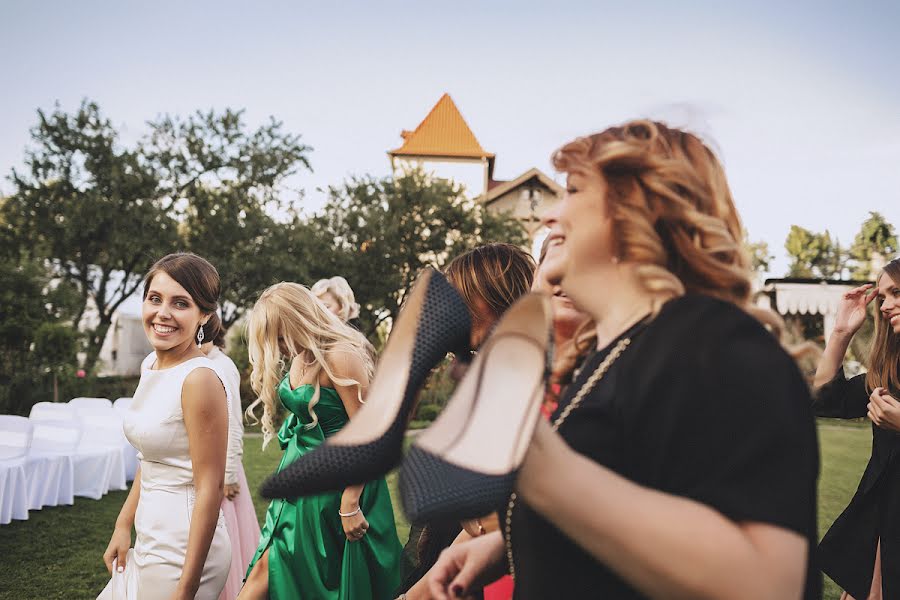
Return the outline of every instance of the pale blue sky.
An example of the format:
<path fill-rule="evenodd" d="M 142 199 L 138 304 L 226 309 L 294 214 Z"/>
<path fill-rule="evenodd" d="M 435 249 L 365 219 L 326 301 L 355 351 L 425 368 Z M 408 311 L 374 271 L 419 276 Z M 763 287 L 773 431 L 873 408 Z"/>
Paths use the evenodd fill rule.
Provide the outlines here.
<path fill-rule="evenodd" d="M 0 175 L 20 164 L 37 107 L 50 108 L 57 99 L 65 110 L 74 110 L 83 97 L 93 98 L 123 131 L 123 141 L 130 144 L 146 131 L 144 121 L 164 112 L 185 114 L 199 108 L 243 107 L 252 126 L 274 114 L 315 149 L 310 158 L 315 171 L 291 182 L 308 190 L 303 208 L 313 212 L 324 197 L 314 189 L 336 184 L 350 174 L 388 174 L 387 150 L 400 144 L 399 130 L 415 127 L 444 91 L 451 93 L 484 148 L 497 154 L 497 178 L 512 178 L 534 165 L 549 172 L 549 152 L 567 140 L 637 116 L 659 117 L 701 133 L 719 151 L 751 238 L 767 240 L 778 258 L 773 273 L 781 276 L 786 266 L 782 244 L 791 223 L 833 232 L 847 245 L 870 209 L 879 211 L 900 228 L 900 2 L 759 2 L 725 8 L 723 2 L 644 3 L 485 1 L 427 2 L 119 2 L 4 0 L 0 12 Z M 13 189 L 4 179 L 0 193 Z"/>

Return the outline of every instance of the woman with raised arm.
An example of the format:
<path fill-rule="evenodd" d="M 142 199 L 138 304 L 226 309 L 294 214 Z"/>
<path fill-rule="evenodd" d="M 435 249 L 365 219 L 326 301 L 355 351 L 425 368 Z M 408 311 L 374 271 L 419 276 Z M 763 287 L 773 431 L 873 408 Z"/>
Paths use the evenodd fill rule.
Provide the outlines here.
<path fill-rule="evenodd" d="M 248 410 L 249 415 L 261 403 L 264 446 L 275 437 L 274 418 L 281 405 L 289 412 L 276 436 L 284 452 L 278 471 L 319 446 L 343 428 L 362 406 L 373 369 L 371 347 L 361 334 L 334 315 L 303 285 L 281 282 L 264 291 L 250 313 L 248 333 L 252 388 L 260 397 Z M 399 545 L 390 496 L 383 477 L 364 484 L 347 486 L 343 490 L 296 498 L 273 500 L 268 509 L 261 539 L 239 598 L 285 600 L 312 598 L 323 600 L 378 600 L 390 597 L 399 582 Z"/>
<path fill-rule="evenodd" d="M 140 469 L 116 521 L 115 529 L 103 559 L 113 578 L 97 598 L 104 600 L 216 600 L 224 587 L 231 559 L 231 546 L 221 509 L 225 472 L 230 398 L 222 375 L 200 349 L 203 339 L 213 339 L 219 334 L 218 321 L 210 321 L 217 308 L 220 287 L 218 274 L 211 264 L 194 254 L 176 253 L 158 260 L 146 275 L 142 311 L 143 326 L 154 352 L 147 360 L 131 405 L 124 417 L 124 432 L 130 443 L 139 450 Z M 132 526 L 137 533 L 134 549 L 130 551 Z"/>
<path fill-rule="evenodd" d="M 845 590 L 845 599 L 872 600 L 900 597 L 900 517 L 896 508 L 900 503 L 900 463 L 896 460 L 900 446 L 900 292 L 900 259 L 894 259 L 885 266 L 875 285 L 862 285 L 845 294 L 839 307 L 834 329 L 815 377 L 817 414 L 827 417 L 856 418 L 867 416 L 872 422 L 873 439 L 871 456 L 854 497 L 823 538 L 819 547 L 819 561 L 824 572 Z M 842 364 L 851 340 L 867 318 L 867 306 L 875 300 L 875 337 L 872 343 L 868 372 L 849 379 L 845 377 Z"/>
<path fill-rule="evenodd" d="M 475 400 L 455 393 L 445 411 L 474 407 L 469 419 L 417 437 L 401 469 L 401 492 L 409 515 L 469 515 L 490 501 L 501 507 L 502 530 L 447 549 L 429 576 L 430 590 L 437 600 L 462 596 L 507 569 L 515 577 L 515 599 L 558 598 L 788 600 L 820 598 L 821 577 L 810 559 L 816 538 L 817 441 L 809 391 L 793 360 L 759 322 L 746 313 L 751 291 L 749 261 L 742 248 L 742 228 L 721 166 L 712 151 L 693 135 L 652 121 L 634 121 L 567 144 L 554 155 L 555 166 L 568 175 L 566 195 L 544 218 L 550 230 L 550 250 L 541 270 L 596 322 L 596 347 L 564 394 L 550 424 L 536 417 L 541 395 L 522 393 L 522 381 L 531 386 L 532 370 L 543 363 L 540 343 L 524 320 L 497 325 L 504 354 L 492 357 L 483 350 L 468 371 L 481 379 L 461 382 L 459 389 L 475 390 Z M 492 402 L 503 403 L 505 419 L 520 414 L 519 424 L 505 422 L 516 434 L 487 439 L 472 432 L 500 431 L 486 422 L 497 409 Z M 457 495 L 451 499 L 439 485 L 451 475 Z M 423 462 L 430 466 L 430 480 L 417 476 Z M 520 357 L 514 366 L 503 358 L 514 351 Z M 478 396 L 481 389 L 492 390 L 492 398 Z"/>

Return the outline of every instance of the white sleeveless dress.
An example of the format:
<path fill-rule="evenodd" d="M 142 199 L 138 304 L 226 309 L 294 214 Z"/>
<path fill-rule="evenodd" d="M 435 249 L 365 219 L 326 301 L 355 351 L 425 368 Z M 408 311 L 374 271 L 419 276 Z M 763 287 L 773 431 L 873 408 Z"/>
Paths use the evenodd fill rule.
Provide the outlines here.
<path fill-rule="evenodd" d="M 141 476 L 140 496 L 135 517 L 136 538 L 134 548 L 129 550 L 124 574 L 115 573 L 97 600 L 168 600 L 176 590 L 184 565 L 195 495 L 187 432 L 184 424 L 181 400 L 183 381 L 192 370 L 203 367 L 211 369 L 224 381 L 213 362 L 205 357 L 198 357 L 161 371 L 142 368 L 141 378 L 130 408 L 124 416 L 124 432 L 129 441 L 139 452 Z M 225 585 L 231 560 L 231 546 L 221 509 L 196 596 L 196 600 L 216 600 Z M 151 366 L 154 360 L 149 356 L 142 366 Z"/>

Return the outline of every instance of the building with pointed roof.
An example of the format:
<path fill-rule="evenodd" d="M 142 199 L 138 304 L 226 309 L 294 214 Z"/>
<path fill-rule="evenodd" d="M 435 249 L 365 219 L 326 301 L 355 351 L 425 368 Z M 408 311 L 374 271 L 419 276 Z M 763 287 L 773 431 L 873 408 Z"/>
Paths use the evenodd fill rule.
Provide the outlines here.
<path fill-rule="evenodd" d="M 398 148 L 388 152 L 394 172 L 406 166 L 424 166 L 429 163 L 464 165 L 460 168 L 450 169 L 445 168 L 440 171 L 452 171 L 457 175 L 451 178 L 458 180 L 466 186 L 470 193 L 481 195 L 486 193 L 493 170 L 495 155 L 484 150 L 465 120 L 449 94 L 445 93 L 414 131 L 404 130 L 400 133 L 404 143 Z"/>
<path fill-rule="evenodd" d="M 415 129 L 401 131 L 403 142 L 399 148 L 388 151 L 393 172 L 396 173 L 410 167 L 420 167 L 463 184 L 474 199 L 484 204 L 488 210 L 508 213 L 520 220 L 534 245 L 543 239 L 542 217 L 562 196 L 563 188 L 550 177 L 535 167 L 509 181 L 493 179 L 496 154 L 485 151 L 449 94 L 445 93 Z"/>

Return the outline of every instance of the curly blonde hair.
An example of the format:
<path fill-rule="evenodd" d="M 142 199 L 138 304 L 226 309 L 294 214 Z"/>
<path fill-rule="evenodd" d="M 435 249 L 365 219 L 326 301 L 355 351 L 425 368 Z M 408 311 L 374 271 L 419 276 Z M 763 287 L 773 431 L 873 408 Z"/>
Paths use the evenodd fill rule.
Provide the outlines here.
<path fill-rule="evenodd" d="M 341 276 L 335 276 L 333 277 L 319 280 L 310 288 L 313 294 L 320 298 L 326 293 L 330 293 L 338 302 L 340 306 L 340 318 L 345 322 L 358 318 L 360 311 L 360 305 L 356 303 L 354 294 L 349 284 L 345 278 Z"/>
<path fill-rule="evenodd" d="M 615 252 L 619 260 L 637 265 L 637 274 L 643 285 L 655 297 L 654 310 L 658 310 L 667 299 L 689 293 L 699 293 L 720 298 L 744 307 L 748 306 L 752 285 L 749 259 L 742 245 L 742 228 L 722 166 L 712 151 L 696 136 L 654 121 L 636 120 L 591 136 L 578 138 L 553 153 L 552 161 L 557 170 L 570 173 L 601 173 L 608 186 L 606 201 L 615 237 Z"/>
<path fill-rule="evenodd" d="M 328 358 L 335 352 L 347 352 L 360 356 L 369 380 L 374 372 L 373 349 L 364 336 L 326 309 L 310 290 L 298 283 L 282 282 L 267 288 L 256 302 L 249 316 L 248 337 L 249 358 L 252 369 L 250 379 L 252 388 L 259 398 L 247 408 L 246 415 L 255 422 L 261 421 L 265 447 L 275 435 L 274 418 L 278 411 L 277 389 L 281 380 L 288 371 L 294 358 L 300 355 L 305 363 L 305 378 L 314 381 L 314 394 L 308 406 L 311 422 L 304 426 L 311 429 L 317 425 L 318 419 L 314 409 L 320 397 L 319 375 L 324 372 L 333 383 L 344 386 L 362 385 L 366 383 L 336 376 L 329 364 Z M 264 407 L 261 419 L 257 420 L 254 410 L 260 403 Z"/>

